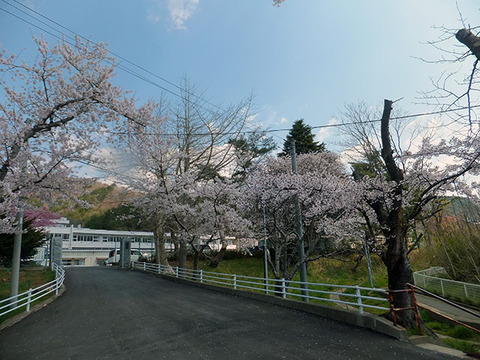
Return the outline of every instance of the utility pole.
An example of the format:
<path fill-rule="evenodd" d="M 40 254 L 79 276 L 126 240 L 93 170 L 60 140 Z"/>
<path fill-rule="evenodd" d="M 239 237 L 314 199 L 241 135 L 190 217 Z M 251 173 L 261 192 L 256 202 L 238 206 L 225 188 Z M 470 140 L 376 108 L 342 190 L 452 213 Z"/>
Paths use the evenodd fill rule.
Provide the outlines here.
<path fill-rule="evenodd" d="M 369 281 L 372 288 L 374 288 L 373 280 L 372 275 L 372 268 L 370 255 L 367 241 L 367 237 L 365 235 L 364 240 L 364 253 L 366 257 L 367 262 L 368 274 Z"/>
<path fill-rule="evenodd" d="M 10 297 L 12 297 L 11 303 L 15 303 L 17 299 L 19 284 L 20 261 L 21 257 L 21 248 L 23 228 L 23 207 L 20 207 L 16 214 L 16 228 L 15 232 L 13 253 L 12 264 L 12 268 L 10 288 Z"/>
<path fill-rule="evenodd" d="M 303 235 L 302 220 L 298 195 L 295 195 L 295 210 L 296 226 L 298 241 L 298 257 L 302 262 L 305 256 L 304 249 L 304 240 Z M 307 295 L 308 297 L 307 277 L 306 264 L 307 263 L 303 262 L 300 267 L 300 275 L 302 300 L 307 303 L 308 301 Z M 295 142 L 296 141 L 292 140 L 292 152 L 291 156 L 292 160 L 292 171 L 295 175 L 297 171 L 296 156 L 296 151 Z"/>
<path fill-rule="evenodd" d="M 263 213 L 264 233 L 264 267 L 265 289 L 265 293 L 268 294 L 268 266 L 267 247 L 267 240 L 266 231 L 267 233 L 266 226 L 266 210 L 264 205 L 263 209 Z"/>

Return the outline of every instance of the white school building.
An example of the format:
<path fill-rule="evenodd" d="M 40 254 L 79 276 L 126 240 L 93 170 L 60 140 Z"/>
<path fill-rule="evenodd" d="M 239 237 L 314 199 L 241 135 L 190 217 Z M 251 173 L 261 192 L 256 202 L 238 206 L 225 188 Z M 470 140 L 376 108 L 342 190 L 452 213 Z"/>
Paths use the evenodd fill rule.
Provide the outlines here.
<path fill-rule="evenodd" d="M 36 262 L 45 264 L 49 260 L 51 252 L 50 247 L 53 240 L 62 244 L 61 254 L 62 258 L 62 264 L 66 266 L 97 266 L 104 265 L 108 260 L 110 251 L 116 249 L 120 249 L 120 244 L 122 240 L 130 240 L 132 255 L 154 256 L 155 250 L 153 232 L 133 231 L 105 230 L 93 229 L 71 226 L 66 218 L 55 220 L 55 226 L 49 226 L 44 229 L 47 234 L 47 238 L 44 247 L 39 249 L 33 259 Z M 227 250 L 237 250 L 238 246 L 235 238 L 227 237 Z M 219 240 L 209 244 L 210 249 L 220 250 L 221 245 Z M 165 245 L 167 251 L 173 251 L 174 247 L 173 243 L 167 241 Z M 169 239 L 169 233 L 165 236 Z"/>
<path fill-rule="evenodd" d="M 152 232 L 132 231 L 102 230 L 77 227 L 70 225 L 67 219 L 62 218 L 56 221 L 56 226 L 46 226 L 47 240 L 61 240 L 62 246 L 62 263 L 66 266 L 96 266 L 105 264 L 109 256 L 109 252 L 114 249 L 120 249 L 120 241 L 128 238 L 131 242 L 131 251 L 139 255 L 150 256 L 154 254 L 154 240 Z M 34 260 L 38 262 L 46 261 L 49 257 L 51 241 L 46 241 L 44 248 L 39 248 Z M 167 244 L 168 248 L 172 246 Z"/>

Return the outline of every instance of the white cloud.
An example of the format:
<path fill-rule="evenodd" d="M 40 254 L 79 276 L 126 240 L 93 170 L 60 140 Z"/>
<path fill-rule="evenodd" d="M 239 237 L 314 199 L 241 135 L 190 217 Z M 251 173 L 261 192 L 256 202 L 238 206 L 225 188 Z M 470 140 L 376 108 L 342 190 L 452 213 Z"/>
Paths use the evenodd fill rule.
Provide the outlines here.
<path fill-rule="evenodd" d="M 199 0 L 168 0 L 167 4 L 169 12 L 170 19 L 175 29 L 186 29 L 185 22 L 192 16 L 196 9 L 199 3 Z"/>
<path fill-rule="evenodd" d="M 184 30 L 187 28 L 186 23 L 194 14 L 199 4 L 200 0 L 153 0 L 153 7 L 147 11 L 147 21 L 156 24 L 162 22 L 163 20 L 167 20 L 168 26 L 174 29 Z"/>
<path fill-rule="evenodd" d="M 335 128 L 331 127 L 324 127 L 319 130 L 316 135 L 316 141 L 320 142 L 324 142 L 324 140 L 328 138 L 331 134 L 333 129 Z M 333 118 L 329 121 L 328 125 L 333 125 L 337 123 L 337 120 Z"/>
<path fill-rule="evenodd" d="M 288 119 L 284 117 L 282 117 L 280 121 L 281 124 L 288 122 Z"/>

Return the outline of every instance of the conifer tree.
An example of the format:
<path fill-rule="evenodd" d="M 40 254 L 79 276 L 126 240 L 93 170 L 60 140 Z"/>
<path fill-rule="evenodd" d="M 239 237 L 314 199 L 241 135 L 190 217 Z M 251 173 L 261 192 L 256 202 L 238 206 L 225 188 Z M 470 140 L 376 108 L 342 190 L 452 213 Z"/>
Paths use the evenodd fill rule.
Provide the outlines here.
<path fill-rule="evenodd" d="M 296 153 L 297 154 L 316 153 L 325 151 L 325 144 L 314 141 L 314 136 L 312 133 L 312 128 L 307 124 L 305 124 L 303 118 L 294 122 L 292 128 L 284 141 L 283 150 L 278 156 L 285 156 L 290 155 L 292 147 L 292 140 L 295 141 Z"/>

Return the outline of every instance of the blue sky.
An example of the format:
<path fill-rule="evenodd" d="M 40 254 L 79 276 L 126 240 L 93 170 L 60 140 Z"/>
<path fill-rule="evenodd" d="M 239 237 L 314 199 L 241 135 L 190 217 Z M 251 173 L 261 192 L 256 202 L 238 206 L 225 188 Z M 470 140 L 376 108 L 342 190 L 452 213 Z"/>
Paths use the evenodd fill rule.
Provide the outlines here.
<path fill-rule="evenodd" d="M 91 1 L 29 0 L 22 3 L 78 33 L 93 40 L 108 43 L 109 49 L 176 84 L 185 74 L 203 89 L 208 100 L 221 106 L 237 101 L 253 92 L 258 121 L 272 129 L 289 128 L 296 119 L 303 118 L 312 126 L 327 125 L 345 104 L 362 100 L 373 105 L 381 104 L 384 98 L 397 99 L 403 97 L 401 107 L 408 113 L 429 111 L 433 109 L 414 104 L 419 91 L 431 89 L 430 77 L 437 77 L 446 66 L 425 63 L 415 58 L 438 59 L 442 54 L 425 43 L 437 39 L 441 32 L 431 26 L 443 26 L 454 29 L 461 28 L 459 8 L 466 23 L 475 26 L 480 25 L 480 3 L 475 0 L 448 1 L 444 0 L 374 0 L 354 1 L 286 0 L 279 8 L 272 6 L 272 0 L 181 0 Z M 29 57 L 34 46 L 30 36 L 42 34 L 39 30 L 0 10 L 0 42 L 2 49 Z M 119 70 L 116 82 L 142 99 L 159 97 L 161 90 Z M 7 4 L 20 6 L 12 0 L 0 0 L 0 7 L 28 20 L 32 19 Z M 333 129 L 322 138 L 330 149 L 339 137 Z M 178 91 L 160 80 L 154 80 L 163 86 Z M 282 138 L 287 134 L 281 132 L 276 135 Z M 46 40 L 57 41 L 46 34 Z M 469 62 L 464 71 L 472 69 Z"/>

